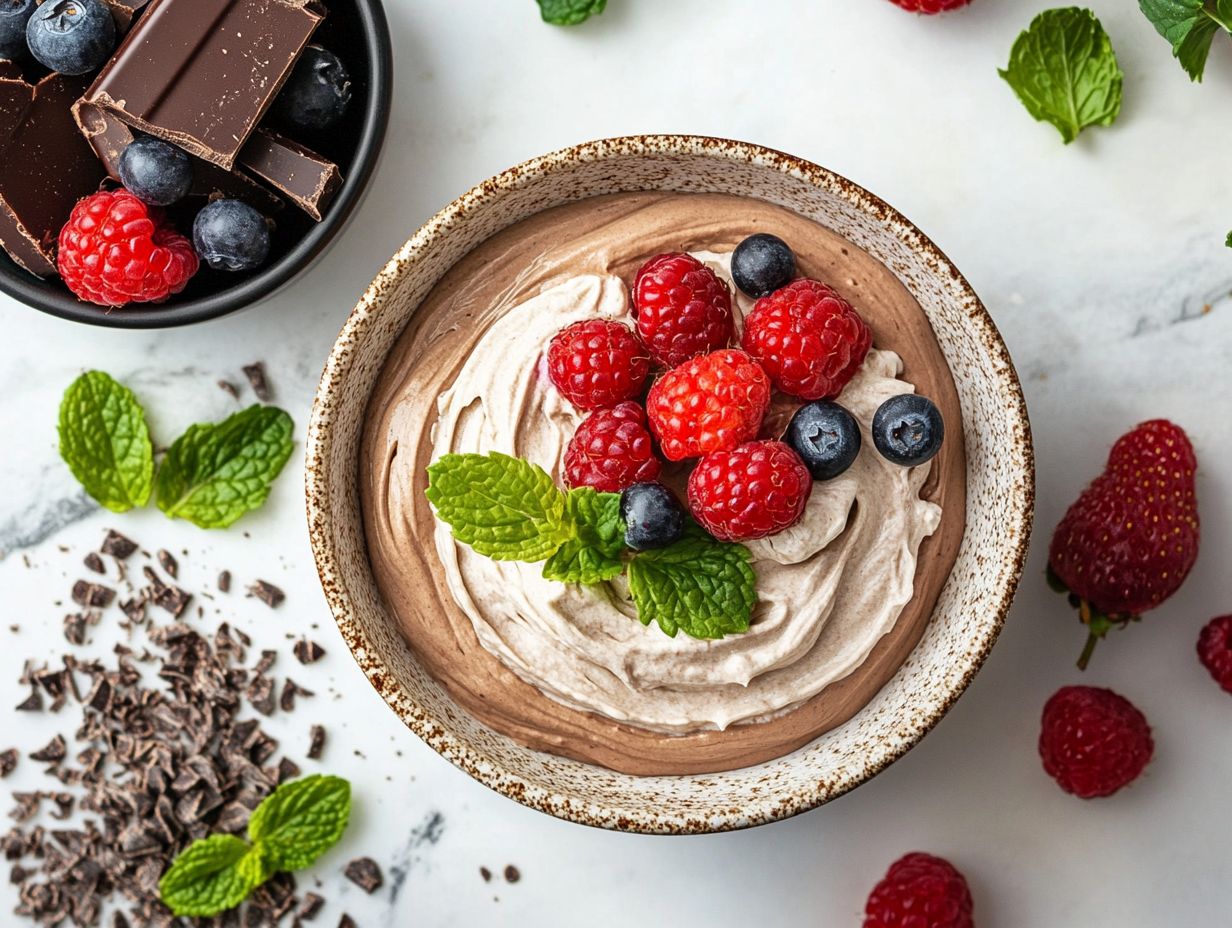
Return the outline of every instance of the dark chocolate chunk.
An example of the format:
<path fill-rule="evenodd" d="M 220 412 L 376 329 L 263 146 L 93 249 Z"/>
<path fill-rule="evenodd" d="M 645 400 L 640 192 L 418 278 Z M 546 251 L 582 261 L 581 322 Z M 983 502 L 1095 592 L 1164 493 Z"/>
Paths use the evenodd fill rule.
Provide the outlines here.
<path fill-rule="evenodd" d="M 41 694 L 37 690 L 33 690 L 27 699 L 20 703 L 15 707 L 17 711 L 41 711 L 43 707 L 43 702 Z"/>
<path fill-rule="evenodd" d="M 285 712 L 290 712 L 294 710 L 296 695 L 309 697 L 314 696 L 313 692 L 300 687 L 289 678 L 287 678 L 284 683 L 280 698 L 280 708 Z"/>
<path fill-rule="evenodd" d="M 109 111 L 128 124 L 228 170 L 281 87 L 325 13 L 315 0 L 155 0 L 90 88 L 85 101 Z"/>
<path fill-rule="evenodd" d="M 105 566 L 99 553 L 91 551 L 84 556 L 83 563 L 86 568 L 97 574 L 105 574 Z"/>
<path fill-rule="evenodd" d="M 87 87 L 89 79 L 50 74 L 33 86 L 22 80 L 0 78 L 0 244 L 16 263 L 37 276 L 46 277 L 55 273 L 55 250 L 59 233 L 77 201 L 97 190 L 105 173 L 72 119 L 71 106 Z"/>
<path fill-rule="evenodd" d="M 383 878 L 380 868 L 375 861 L 367 857 L 363 857 L 352 860 L 346 867 L 344 873 L 346 877 L 370 895 L 383 885 Z"/>
<path fill-rule="evenodd" d="M 481 877 L 485 883 L 490 882 L 492 878 L 492 872 L 487 866 L 481 866 L 479 869 Z"/>
<path fill-rule="evenodd" d="M 322 658 L 325 653 L 324 649 L 317 643 L 306 638 L 302 638 L 297 641 L 293 647 L 293 652 L 300 663 L 306 665 L 314 663 Z"/>
<path fill-rule="evenodd" d="M 84 580 L 79 580 L 74 583 L 71 594 L 73 601 L 84 607 L 93 607 L 104 608 L 110 604 L 116 595 L 115 590 L 109 587 Z"/>
<path fill-rule="evenodd" d="M 271 608 L 277 608 L 285 599 L 285 593 L 278 587 L 264 580 L 257 580 L 248 587 L 249 593 Z"/>
<path fill-rule="evenodd" d="M 248 688 L 247 693 L 248 700 L 255 710 L 267 716 L 272 714 L 275 708 L 274 687 L 274 681 L 268 677 L 258 676 L 253 679 Z"/>
<path fill-rule="evenodd" d="M 7 749 L 0 752 L 0 778 L 7 777 L 15 769 L 18 762 L 18 752 L 14 749 Z"/>
<path fill-rule="evenodd" d="M 257 398 L 262 402 L 269 402 L 272 398 L 272 392 L 269 386 L 263 362 L 255 362 L 242 368 L 243 372 L 248 380 Z"/>
<path fill-rule="evenodd" d="M 308 921 L 314 920 L 325 904 L 325 898 L 318 894 L 310 891 L 305 894 L 297 914 L 298 918 Z"/>
<path fill-rule="evenodd" d="M 520 881 L 521 877 L 519 869 L 513 865 L 508 865 L 504 870 L 504 877 L 507 882 L 512 884 Z"/>
<path fill-rule="evenodd" d="M 164 586 L 155 593 L 154 603 L 177 618 L 182 615 L 192 598 L 191 594 L 176 586 Z"/>
<path fill-rule="evenodd" d="M 311 726 L 310 731 L 310 742 L 309 747 L 306 753 L 309 758 L 317 761 L 322 755 L 326 739 L 326 731 L 320 724 Z"/>
<path fill-rule="evenodd" d="M 359 928 L 355 922 L 349 915 L 344 913 L 341 917 L 337 928 Z"/>
<path fill-rule="evenodd" d="M 113 556 L 121 560 L 125 560 L 137 550 L 137 544 L 114 530 L 109 530 L 100 548 L 101 553 Z"/>
<path fill-rule="evenodd" d="M 229 571 L 225 570 L 219 573 L 217 581 L 217 587 L 220 592 L 225 593 L 229 593 L 231 586 L 231 575 Z"/>
<path fill-rule="evenodd" d="M 315 220 L 320 221 L 342 185 L 343 178 L 336 164 L 304 146 L 268 129 L 259 129 L 240 153 L 238 162 L 252 174 L 268 183 Z"/>
<path fill-rule="evenodd" d="M 299 777 L 301 773 L 301 768 L 287 757 L 283 757 L 280 761 L 276 772 L 277 780 L 279 784 Z"/>
<path fill-rule="evenodd" d="M 138 624 L 144 621 L 146 612 L 146 600 L 143 596 L 122 601 L 119 605 L 121 610 L 124 612 L 130 623 Z"/>
<path fill-rule="evenodd" d="M 173 579 L 178 578 L 178 563 L 173 555 L 165 549 L 159 549 L 156 556 L 160 565 L 167 574 Z"/>
<path fill-rule="evenodd" d="M 239 389 L 231 382 L 224 379 L 219 379 L 217 382 L 218 387 L 228 394 L 234 399 L 239 399 Z"/>
<path fill-rule="evenodd" d="M 277 652 L 272 650 L 263 650 L 258 661 L 252 669 L 255 674 L 262 675 L 272 668 L 277 658 Z"/>
<path fill-rule="evenodd" d="M 80 645 L 84 643 L 87 620 L 86 616 L 81 614 L 69 614 L 64 617 L 63 626 L 65 639 L 71 644 Z"/>

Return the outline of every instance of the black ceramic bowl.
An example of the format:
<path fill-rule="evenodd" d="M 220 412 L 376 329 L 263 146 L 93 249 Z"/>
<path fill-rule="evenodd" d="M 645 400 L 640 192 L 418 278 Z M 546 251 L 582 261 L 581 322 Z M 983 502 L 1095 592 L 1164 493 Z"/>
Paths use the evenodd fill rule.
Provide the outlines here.
<path fill-rule="evenodd" d="M 293 279 L 314 260 L 343 229 L 372 177 L 387 127 L 391 105 L 393 58 L 389 30 L 381 0 L 327 0 L 328 15 L 311 40 L 336 52 L 348 66 L 353 84 L 353 99 L 344 123 L 323 139 L 298 138 L 338 164 L 345 180 L 321 222 L 316 222 L 290 203 L 278 214 L 273 239 L 273 260 L 258 272 L 238 275 L 212 271 L 205 264 L 183 292 L 162 304 L 133 304 L 121 309 L 110 309 L 79 301 L 56 276 L 42 280 L 21 269 L 0 249 L 0 291 L 38 310 L 70 320 L 107 327 L 136 329 L 180 326 L 218 317 L 261 301 Z"/>

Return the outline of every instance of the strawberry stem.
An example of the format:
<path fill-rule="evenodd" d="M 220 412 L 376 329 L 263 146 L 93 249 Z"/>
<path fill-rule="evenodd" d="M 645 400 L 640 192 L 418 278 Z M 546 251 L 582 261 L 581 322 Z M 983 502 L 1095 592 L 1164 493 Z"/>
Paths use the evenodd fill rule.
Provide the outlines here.
<path fill-rule="evenodd" d="M 1100 637 L 1102 637 L 1092 630 L 1088 635 L 1084 648 L 1076 664 L 1081 671 L 1086 669 Z"/>

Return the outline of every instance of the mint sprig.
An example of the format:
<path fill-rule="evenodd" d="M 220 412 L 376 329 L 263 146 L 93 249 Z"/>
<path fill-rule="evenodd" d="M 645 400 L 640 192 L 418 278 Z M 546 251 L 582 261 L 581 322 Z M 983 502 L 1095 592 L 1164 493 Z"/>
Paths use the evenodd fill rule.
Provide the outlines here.
<path fill-rule="evenodd" d="M 612 580 L 627 570 L 631 595 L 644 625 L 655 621 L 663 632 L 674 637 L 680 630 L 693 637 L 711 639 L 747 630 L 756 600 L 756 583 L 749 552 L 743 545 L 717 541 L 692 524 L 678 542 L 661 549 L 635 553 L 625 548 L 619 494 L 601 493 L 587 487 L 562 491 L 543 468 L 500 453 L 486 454 L 446 454 L 429 466 L 427 496 L 456 539 L 493 558 L 534 563 L 545 560 L 543 574 L 546 579 L 592 585 Z"/>
<path fill-rule="evenodd" d="M 1232 0 L 1138 0 L 1141 10 L 1160 35 L 1168 41 L 1176 58 L 1193 81 L 1201 82 L 1214 37 L 1220 29 L 1232 33 Z"/>
<path fill-rule="evenodd" d="M 291 455 L 293 423 L 288 413 L 274 407 L 254 405 L 218 423 L 193 425 L 173 443 L 159 469 L 157 484 L 157 501 L 160 509 L 173 518 L 183 518 L 202 528 L 224 528 L 264 503 L 276 478 Z"/>
<path fill-rule="evenodd" d="M 1112 125 L 1121 109 L 1123 77 L 1111 41 L 1094 13 L 1089 10 L 1072 7 L 1047 10 L 1039 14 L 1014 43 L 1007 68 L 999 72 L 1035 120 L 1048 122 L 1057 128 L 1066 144 L 1072 142 L 1085 127 Z"/>
<path fill-rule="evenodd" d="M 89 371 L 76 379 L 65 392 L 60 406 L 58 429 L 60 454 L 86 492 L 108 510 L 119 512 L 146 505 L 150 497 L 153 480 L 153 449 L 143 408 L 131 391 L 102 371 Z"/>
<path fill-rule="evenodd" d="M 592 16 L 601 14 L 605 9 L 607 0 L 537 0 L 543 21 L 556 25 L 576 25 L 582 23 Z"/>
<path fill-rule="evenodd" d="M 178 917 L 213 917 L 239 905 L 276 872 L 292 872 L 308 867 L 339 840 L 349 821 L 351 802 L 350 783 L 338 777 L 315 775 L 283 784 L 263 800 L 251 816 L 248 825 L 249 842 L 231 834 L 216 834 L 196 841 L 177 856 L 171 867 L 163 874 L 159 884 L 161 901 Z"/>

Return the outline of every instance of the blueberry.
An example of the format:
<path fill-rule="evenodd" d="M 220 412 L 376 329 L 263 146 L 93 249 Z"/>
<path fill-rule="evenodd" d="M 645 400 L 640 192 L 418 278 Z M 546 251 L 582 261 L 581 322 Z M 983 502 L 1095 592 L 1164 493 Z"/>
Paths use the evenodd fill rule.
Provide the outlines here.
<path fill-rule="evenodd" d="M 872 424 L 872 434 L 876 448 L 882 456 L 893 463 L 905 466 L 914 466 L 925 463 L 939 452 L 944 436 L 944 423 L 940 412 L 930 399 L 914 394 L 903 394 L 885 401 L 875 413 Z"/>
<path fill-rule="evenodd" d="M 116 28 L 108 7 L 100 0 L 46 0 L 28 20 L 26 32 L 27 44 L 32 55 L 47 68 L 68 75 L 82 75 L 98 69 L 107 61 L 116 45 Z"/>
<path fill-rule="evenodd" d="M 648 482 L 633 484 L 621 493 L 620 514 L 626 525 L 625 540 L 626 546 L 636 551 L 665 547 L 681 538 L 685 523 L 683 507 L 671 490 L 658 483 Z"/>
<path fill-rule="evenodd" d="M 37 0 L 0 0 L 0 59 L 19 60 L 27 58 L 26 30 L 28 21 L 37 7 Z"/>
<path fill-rule="evenodd" d="M 220 199 L 209 204 L 198 213 L 193 225 L 193 243 L 199 257 L 215 270 L 238 271 L 252 270 L 263 264 L 268 257 L 270 249 L 269 227 L 264 216 L 250 206 L 238 200 Z"/>
<path fill-rule="evenodd" d="M 345 113 L 351 99 L 351 84 L 348 71 L 340 59 L 333 53 L 319 46 L 308 46 L 273 104 L 272 111 L 275 119 L 292 128 L 312 132 L 326 131 L 337 124 Z"/>
<path fill-rule="evenodd" d="M 822 400 L 805 404 L 794 414 L 784 438 L 799 455 L 815 480 L 829 480 L 837 477 L 846 471 L 858 456 L 862 443 L 861 435 L 856 420 L 846 409 L 834 402 Z"/>
<path fill-rule="evenodd" d="M 179 148 L 152 137 L 142 136 L 137 138 L 125 148 L 119 160 L 118 171 L 121 182 L 125 188 L 146 203 L 161 206 L 171 205 L 187 195 L 193 183 L 193 167 L 188 154 Z"/>
<path fill-rule="evenodd" d="M 744 239 L 733 252 L 731 266 L 732 277 L 740 290 L 752 297 L 758 298 L 768 295 L 789 283 L 795 277 L 796 265 L 794 254 L 786 243 L 776 236 L 766 233 L 758 233 Z"/>

